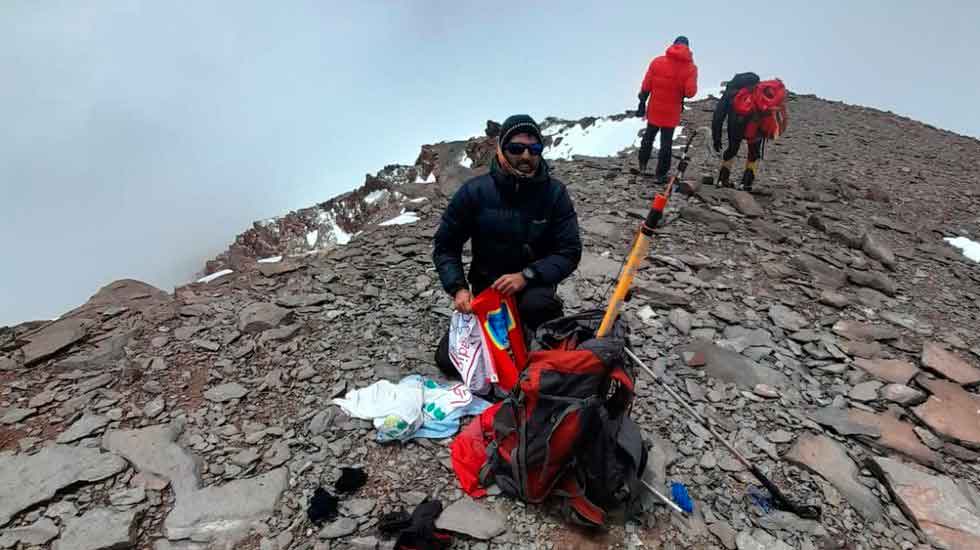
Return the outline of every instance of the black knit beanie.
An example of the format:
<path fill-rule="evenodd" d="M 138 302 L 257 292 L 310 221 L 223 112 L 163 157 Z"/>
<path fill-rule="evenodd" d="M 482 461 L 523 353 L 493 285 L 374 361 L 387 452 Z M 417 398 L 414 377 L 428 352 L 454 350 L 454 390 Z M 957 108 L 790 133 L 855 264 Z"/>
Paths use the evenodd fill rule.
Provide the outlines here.
<path fill-rule="evenodd" d="M 687 37 L 682 35 L 680 36 L 679 36 L 674 40 L 673 44 L 682 44 L 689 47 L 689 41 Z"/>
<path fill-rule="evenodd" d="M 523 114 L 510 116 L 506 119 L 501 126 L 499 137 L 499 145 L 504 146 L 517 134 L 525 133 L 536 137 L 539 143 L 543 143 L 542 135 L 539 127 L 531 116 Z"/>

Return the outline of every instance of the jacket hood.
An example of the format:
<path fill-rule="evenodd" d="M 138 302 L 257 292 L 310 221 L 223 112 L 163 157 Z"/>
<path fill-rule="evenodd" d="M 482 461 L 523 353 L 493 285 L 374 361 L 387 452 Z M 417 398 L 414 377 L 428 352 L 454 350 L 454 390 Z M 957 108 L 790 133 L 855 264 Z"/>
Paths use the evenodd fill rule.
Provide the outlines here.
<path fill-rule="evenodd" d="M 673 60 L 687 63 L 691 63 L 693 60 L 693 56 L 689 47 L 682 44 L 674 44 L 667 49 L 665 55 L 669 58 Z"/>

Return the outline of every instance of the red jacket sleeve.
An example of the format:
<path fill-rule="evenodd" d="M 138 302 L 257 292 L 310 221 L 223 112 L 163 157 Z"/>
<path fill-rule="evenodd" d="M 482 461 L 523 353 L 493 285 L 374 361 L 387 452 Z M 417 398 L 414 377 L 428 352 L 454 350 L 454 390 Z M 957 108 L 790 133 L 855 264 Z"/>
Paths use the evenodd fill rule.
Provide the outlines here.
<path fill-rule="evenodd" d="M 690 98 L 696 95 L 697 91 L 697 83 L 698 71 L 697 66 L 692 64 L 691 69 L 684 83 L 684 87 L 683 94 L 685 98 Z"/>
<path fill-rule="evenodd" d="M 641 85 L 641 92 L 651 93 L 652 89 L 652 85 L 654 72 L 655 59 L 650 62 L 650 63 L 646 72 L 645 76 Z"/>

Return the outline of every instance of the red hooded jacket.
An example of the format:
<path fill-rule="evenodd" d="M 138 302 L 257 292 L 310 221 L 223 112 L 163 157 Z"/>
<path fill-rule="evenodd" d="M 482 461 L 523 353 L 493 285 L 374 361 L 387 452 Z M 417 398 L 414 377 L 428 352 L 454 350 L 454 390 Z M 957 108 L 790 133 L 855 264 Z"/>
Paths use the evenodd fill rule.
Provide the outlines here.
<path fill-rule="evenodd" d="M 649 124 L 660 127 L 676 127 L 680 121 L 683 98 L 693 97 L 697 91 L 697 68 L 693 61 L 693 56 L 689 48 L 682 44 L 674 44 L 667 49 L 665 55 L 652 59 L 642 83 L 641 93 L 647 93 L 651 95 L 647 104 L 646 117 Z"/>

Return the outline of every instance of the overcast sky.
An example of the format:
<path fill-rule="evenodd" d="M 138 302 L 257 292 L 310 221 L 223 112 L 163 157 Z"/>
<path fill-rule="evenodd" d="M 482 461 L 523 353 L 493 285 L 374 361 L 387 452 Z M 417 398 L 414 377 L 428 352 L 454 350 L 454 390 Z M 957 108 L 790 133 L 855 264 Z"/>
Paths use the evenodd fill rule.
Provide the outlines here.
<path fill-rule="evenodd" d="M 746 3 L 713 2 L 579 1 L 513 3 L 441 1 L 340 2 L 148 1 L 4 0 L 0 2 L 0 170 L 0 324 L 58 316 L 116 278 L 139 278 L 168 290 L 188 280 L 254 220 L 308 206 L 361 184 L 364 175 L 392 162 L 412 163 L 421 144 L 478 134 L 488 118 L 499 120 L 514 112 L 571 117 L 617 112 L 636 105 L 635 95 L 647 63 L 679 33 L 689 36 L 703 85 L 714 85 L 741 70 L 781 76 L 793 90 L 891 110 L 969 135 L 980 135 L 980 111 L 977 107 L 980 8 L 976 2 L 776 2 L 759 11 Z"/>

